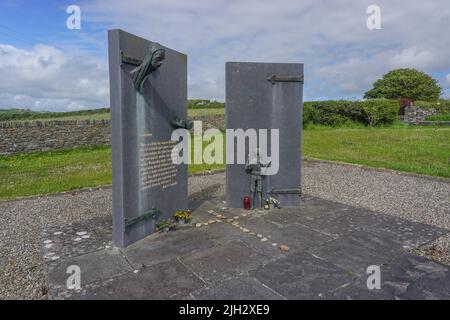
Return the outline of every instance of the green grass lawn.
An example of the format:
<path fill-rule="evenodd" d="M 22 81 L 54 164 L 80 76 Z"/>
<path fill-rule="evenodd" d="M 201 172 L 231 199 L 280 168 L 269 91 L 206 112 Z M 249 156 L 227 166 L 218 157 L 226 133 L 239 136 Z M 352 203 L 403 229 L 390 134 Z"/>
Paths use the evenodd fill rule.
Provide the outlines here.
<path fill-rule="evenodd" d="M 366 128 L 348 129 L 344 128 L 336 129 L 319 127 L 304 130 L 303 139 L 303 155 L 316 158 L 353 163 L 443 177 L 450 177 L 450 128 L 440 127 L 406 127 L 401 126 L 389 128 Z M 58 192 L 111 184 L 111 149 L 107 146 L 15 155 L 7 157 L 0 157 L 0 199 Z M 189 172 L 193 173 L 223 168 L 223 164 L 210 166 L 204 165 L 190 165 Z"/>
<path fill-rule="evenodd" d="M 430 121 L 450 121 L 450 113 L 446 113 L 444 114 L 440 114 L 426 117 L 425 120 Z"/>
<path fill-rule="evenodd" d="M 320 159 L 333 160 L 370 166 L 443 177 L 450 177 L 450 128 L 422 127 L 408 127 L 404 128 L 384 128 L 304 130 L 303 155 Z"/>

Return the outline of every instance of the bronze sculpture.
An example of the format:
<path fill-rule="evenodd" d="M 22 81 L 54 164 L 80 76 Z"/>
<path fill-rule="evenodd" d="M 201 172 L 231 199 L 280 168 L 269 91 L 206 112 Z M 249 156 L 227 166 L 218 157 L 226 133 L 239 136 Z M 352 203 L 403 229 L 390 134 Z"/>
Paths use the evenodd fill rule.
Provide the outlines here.
<path fill-rule="evenodd" d="M 192 129 L 194 124 L 193 121 L 192 121 L 188 119 L 181 119 L 177 117 L 174 117 L 171 123 L 173 127 L 177 128 L 181 128 L 189 130 Z"/>
<path fill-rule="evenodd" d="M 260 151 L 258 147 L 255 151 L 255 157 L 250 160 L 248 158 L 245 167 L 246 172 L 250 175 L 250 181 L 251 203 L 251 208 L 254 209 L 257 207 L 262 209 L 263 205 L 262 191 L 263 189 L 263 168 L 269 167 L 271 163 L 264 163 L 260 156 Z"/>
<path fill-rule="evenodd" d="M 142 63 L 137 67 L 131 71 L 132 80 L 137 91 L 141 94 L 143 94 L 145 80 L 149 77 L 151 73 L 158 69 L 162 64 L 165 58 L 165 49 L 161 45 L 157 43 L 153 43 L 150 47 L 148 52 L 145 57 Z"/>

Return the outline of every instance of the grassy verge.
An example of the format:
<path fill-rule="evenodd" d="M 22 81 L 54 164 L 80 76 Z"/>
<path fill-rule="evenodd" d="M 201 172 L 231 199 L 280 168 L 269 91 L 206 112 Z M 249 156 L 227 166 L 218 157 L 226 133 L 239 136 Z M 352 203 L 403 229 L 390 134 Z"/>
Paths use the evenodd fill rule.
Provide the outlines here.
<path fill-rule="evenodd" d="M 447 114 L 440 114 L 426 117 L 425 120 L 430 121 L 450 121 L 450 113 L 445 113 Z"/>
<path fill-rule="evenodd" d="M 333 128 L 318 126 L 306 128 L 303 134 L 303 155 L 320 159 L 333 160 L 378 167 L 443 177 L 450 177 L 450 128 L 420 127 L 406 127 L 401 125 L 388 128 Z M 25 196 L 58 192 L 110 184 L 111 180 L 111 149 L 107 146 L 101 146 L 68 150 L 22 154 L 6 157 L 0 157 L 0 199 L 5 199 Z M 200 164 L 189 166 L 189 172 L 194 173 L 224 168 L 224 165 L 213 165 Z"/>
<path fill-rule="evenodd" d="M 93 147 L 58 151 L 21 154 L 0 158 L 0 198 L 12 198 L 20 196 L 24 196 L 40 194 L 45 194 L 82 188 L 99 186 L 111 183 L 111 149 L 107 146 Z"/>
<path fill-rule="evenodd" d="M 304 130 L 303 155 L 328 160 L 334 160 L 370 166 L 443 177 L 450 177 L 450 128 L 420 127 L 398 128 L 330 129 Z"/>
<path fill-rule="evenodd" d="M 0 157 L 0 199 L 9 199 L 17 197 L 54 193 L 111 184 L 112 177 L 111 156 L 111 148 L 108 146 L 92 146 L 68 150 L 64 150 L 30 153 L 24 153 L 6 157 Z M 189 174 L 206 172 L 213 170 L 223 169 L 225 165 L 211 164 L 193 164 L 189 166 Z"/>

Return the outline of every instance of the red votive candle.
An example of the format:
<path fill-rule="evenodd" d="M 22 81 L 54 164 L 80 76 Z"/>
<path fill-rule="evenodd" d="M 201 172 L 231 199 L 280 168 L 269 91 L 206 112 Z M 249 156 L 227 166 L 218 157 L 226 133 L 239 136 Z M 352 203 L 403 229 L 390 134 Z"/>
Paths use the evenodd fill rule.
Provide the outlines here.
<path fill-rule="evenodd" d="M 251 201 L 250 197 L 246 196 L 244 198 L 244 209 L 246 210 L 250 210 L 251 208 Z"/>

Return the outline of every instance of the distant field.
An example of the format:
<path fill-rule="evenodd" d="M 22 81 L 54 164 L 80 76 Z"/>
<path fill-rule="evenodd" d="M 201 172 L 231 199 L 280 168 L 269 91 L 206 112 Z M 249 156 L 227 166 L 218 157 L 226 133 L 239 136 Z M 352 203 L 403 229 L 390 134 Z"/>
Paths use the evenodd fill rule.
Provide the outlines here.
<path fill-rule="evenodd" d="M 317 127 L 304 130 L 303 135 L 303 155 L 320 159 L 333 160 L 416 173 L 450 178 L 450 128 L 438 127 L 350 128 L 341 128 Z M 8 199 L 17 197 L 58 192 L 96 186 L 107 185 L 111 183 L 111 149 L 107 146 L 69 150 L 21 154 L 5 157 L 0 157 L 0 199 Z M 223 165 L 203 165 L 190 165 L 188 172 L 192 173 L 224 168 Z"/>
<path fill-rule="evenodd" d="M 0 109 L 0 121 L 29 121 L 68 120 L 105 120 L 110 118 L 110 114 L 109 109 L 99 109 L 98 111 L 94 110 L 74 112 L 63 112 L 59 113 L 41 112 L 30 112 L 22 110 L 16 110 L 18 111 L 10 110 L 5 111 Z M 206 116 L 225 115 L 225 108 L 197 108 L 195 109 L 188 109 L 188 117 L 201 116 Z"/>
<path fill-rule="evenodd" d="M 225 108 L 215 108 L 213 109 L 188 109 L 188 117 L 199 116 L 214 116 L 225 115 Z"/>

